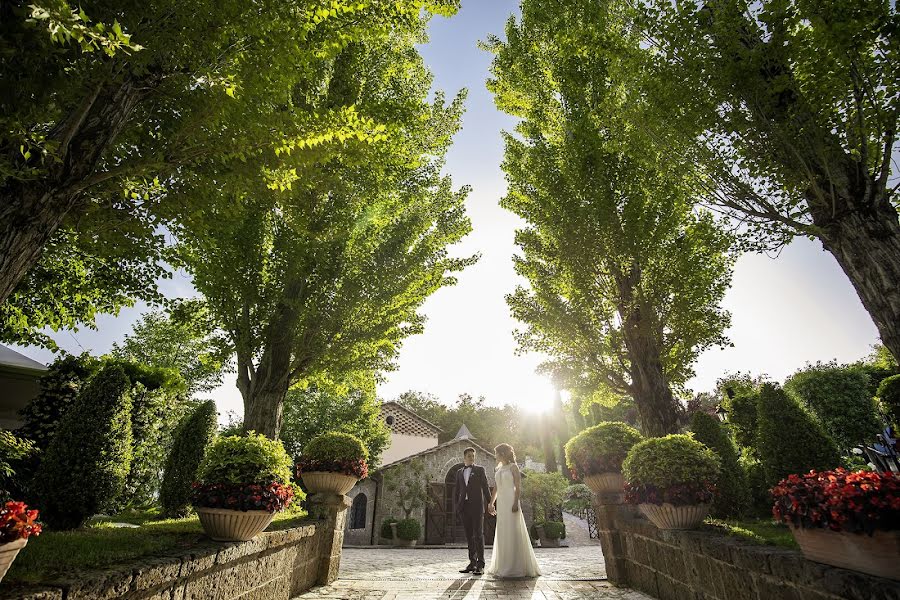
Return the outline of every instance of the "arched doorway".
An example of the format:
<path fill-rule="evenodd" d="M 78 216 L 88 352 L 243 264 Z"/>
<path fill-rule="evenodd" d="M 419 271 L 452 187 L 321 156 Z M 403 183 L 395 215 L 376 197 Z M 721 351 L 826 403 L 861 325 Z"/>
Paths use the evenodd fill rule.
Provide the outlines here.
<path fill-rule="evenodd" d="M 449 468 L 442 483 L 429 483 L 429 501 L 426 511 L 426 544 L 466 543 L 465 531 L 455 512 L 454 502 L 457 473 L 463 467 L 463 463 L 458 463 Z M 486 545 L 492 545 L 496 523 L 496 518 L 486 514 L 484 523 Z"/>

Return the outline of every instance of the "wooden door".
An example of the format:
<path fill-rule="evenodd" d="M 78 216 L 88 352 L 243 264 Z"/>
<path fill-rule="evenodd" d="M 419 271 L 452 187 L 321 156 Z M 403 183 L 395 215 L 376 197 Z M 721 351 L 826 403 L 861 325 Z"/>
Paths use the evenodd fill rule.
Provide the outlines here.
<path fill-rule="evenodd" d="M 446 543 L 445 535 L 446 531 L 446 522 L 447 510 L 445 498 L 445 484 L 441 483 L 431 483 L 428 485 L 429 501 L 426 510 L 426 517 L 425 540 L 427 544 L 442 544 Z"/>

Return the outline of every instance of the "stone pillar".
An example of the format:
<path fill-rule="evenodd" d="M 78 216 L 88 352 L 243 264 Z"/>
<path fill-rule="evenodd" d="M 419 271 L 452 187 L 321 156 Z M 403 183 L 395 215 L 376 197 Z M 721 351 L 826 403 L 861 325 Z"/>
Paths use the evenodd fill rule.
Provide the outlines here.
<path fill-rule="evenodd" d="M 622 539 L 619 533 L 617 522 L 623 511 L 630 511 L 630 506 L 624 505 L 623 493 L 594 493 L 594 501 L 593 506 L 596 517 L 598 534 L 605 563 L 608 581 L 615 585 L 628 585 L 627 570 L 622 544 Z"/>
<path fill-rule="evenodd" d="M 347 510 L 351 505 L 351 501 L 346 495 L 330 494 L 312 494 L 308 497 L 310 517 L 325 522 L 321 525 L 324 529 L 319 554 L 320 558 L 317 581 L 318 585 L 328 585 L 337 579 L 339 572 L 344 533 L 347 515 Z"/>

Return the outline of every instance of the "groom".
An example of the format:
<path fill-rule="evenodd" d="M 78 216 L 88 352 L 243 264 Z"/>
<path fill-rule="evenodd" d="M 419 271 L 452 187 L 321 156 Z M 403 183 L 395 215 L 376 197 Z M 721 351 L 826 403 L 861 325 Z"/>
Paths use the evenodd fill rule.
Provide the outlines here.
<path fill-rule="evenodd" d="M 468 543 L 469 563 L 465 569 L 460 570 L 461 573 L 472 573 L 476 575 L 482 575 L 485 564 L 484 555 L 484 516 L 490 501 L 491 494 L 484 468 L 475 464 L 475 448 L 469 447 L 464 450 L 464 467 L 457 472 L 454 503 L 457 516 L 463 523 Z"/>

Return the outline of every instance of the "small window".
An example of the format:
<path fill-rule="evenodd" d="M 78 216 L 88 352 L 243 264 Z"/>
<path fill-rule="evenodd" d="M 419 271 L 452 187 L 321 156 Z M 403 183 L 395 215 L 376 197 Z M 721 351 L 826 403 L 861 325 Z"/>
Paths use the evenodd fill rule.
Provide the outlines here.
<path fill-rule="evenodd" d="M 391 426 L 392 425 L 394 424 L 395 420 L 393 415 L 388 415 L 385 420 L 386 420 L 387 425 Z"/>
<path fill-rule="evenodd" d="M 352 501 L 350 520 L 350 529 L 366 529 L 367 511 L 367 496 L 363 493 L 359 493 Z"/>

